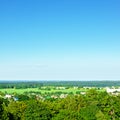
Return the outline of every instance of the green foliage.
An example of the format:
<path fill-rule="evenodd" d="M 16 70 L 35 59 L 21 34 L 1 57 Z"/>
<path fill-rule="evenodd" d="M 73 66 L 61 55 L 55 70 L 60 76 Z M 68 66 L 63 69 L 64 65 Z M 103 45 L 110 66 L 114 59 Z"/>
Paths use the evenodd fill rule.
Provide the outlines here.
<path fill-rule="evenodd" d="M 100 110 L 96 113 L 95 118 L 96 116 L 96 120 L 107 120 L 105 117 L 104 112 L 103 114 Z"/>
<path fill-rule="evenodd" d="M 26 108 L 26 106 L 25 102 L 21 101 L 18 102 L 17 100 L 17 102 L 13 101 L 14 102 L 10 102 L 6 108 L 6 109 L 9 114 L 11 118 L 12 116 L 12 119 L 17 120 L 22 120 L 24 117 L 24 112 Z"/>
<path fill-rule="evenodd" d="M 0 120 L 9 120 L 9 119 L 6 109 L 5 111 L 5 107 L 8 103 L 8 101 L 6 99 L 0 98 Z"/>
<path fill-rule="evenodd" d="M 29 95 L 29 98 L 27 94 L 21 95 L 15 95 L 19 98 L 18 101 L 10 100 L 5 99 L 1 97 L 0 100 L 0 120 L 120 120 L 120 96 L 111 95 L 105 92 L 98 92 L 98 91 L 94 89 L 90 89 L 85 95 L 75 94 L 77 95 L 72 94 L 67 96 L 66 98 L 60 99 L 61 98 L 53 99 L 54 98 L 46 99 L 38 99 L 39 96 L 40 98 L 40 94 L 39 93 L 33 94 L 32 93 L 32 91 Z M 47 94 L 46 97 L 50 97 L 50 94 Z M 30 95 L 31 93 L 32 95 L 32 98 Z"/>
<path fill-rule="evenodd" d="M 30 101 L 27 103 L 27 107 L 25 111 L 25 115 L 24 113 L 25 120 L 49 120 L 51 117 L 51 113 L 50 109 L 46 106 L 48 105 L 43 102 L 35 101 Z"/>
<path fill-rule="evenodd" d="M 19 101 L 29 100 L 29 97 L 27 95 L 21 94 L 16 96 L 17 97 Z"/>
<path fill-rule="evenodd" d="M 52 120 L 77 120 L 78 118 L 78 116 L 76 112 L 74 111 L 63 109 L 65 110 L 60 110 L 60 111 L 57 115 L 52 118 Z"/>
<path fill-rule="evenodd" d="M 82 118 L 84 120 L 96 120 L 96 118 L 97 120 L 96 115 L 99 110 L 98 107 L 94 105 L 89 105 L 91 106 L 88 106 L 84 108 L 81 109 L 79 114 L 80 118 Z"/>

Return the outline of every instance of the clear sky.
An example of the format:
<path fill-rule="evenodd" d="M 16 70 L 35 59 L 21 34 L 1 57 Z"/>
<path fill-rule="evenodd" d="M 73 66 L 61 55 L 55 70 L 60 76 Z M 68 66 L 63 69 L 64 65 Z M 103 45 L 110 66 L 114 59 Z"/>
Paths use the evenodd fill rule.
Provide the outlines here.
<path fill-rule="evenodd" d="M 120 0 L 0 0 L 0 79 L 3 80 L 120 80 Z"/>

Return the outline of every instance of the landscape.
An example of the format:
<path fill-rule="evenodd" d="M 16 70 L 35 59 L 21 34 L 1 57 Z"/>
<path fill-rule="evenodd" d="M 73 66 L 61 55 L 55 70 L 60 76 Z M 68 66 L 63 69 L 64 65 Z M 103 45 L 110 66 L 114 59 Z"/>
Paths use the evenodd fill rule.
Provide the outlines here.
<path fill-rule="evenodd" d="M 119 110 L 120 104 L 120 81 L 0 81 L 0 108 L 1 106 L 0 113 L 0 119 L 3 120 L 115 120 L 119 120 L 120 116 L 120 108 Z"/>
<path fill-rule="evenodd" d="M 120 120 L 120 0 L 0 0 L 0 120 Z"/>

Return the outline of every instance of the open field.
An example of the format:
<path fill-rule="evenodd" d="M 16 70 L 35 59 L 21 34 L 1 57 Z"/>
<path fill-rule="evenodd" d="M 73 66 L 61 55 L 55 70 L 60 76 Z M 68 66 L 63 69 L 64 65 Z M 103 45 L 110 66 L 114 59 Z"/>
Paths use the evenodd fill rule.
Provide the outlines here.
<path fill-rule="evenodd" d="M 1 92 L 9 94 L 17 93 L 18 94 L 22 94 L 26 92 L 38 92 L 42 94 L 49 93 L 61 93 L 59 92 L 66 93 L 71 93 L 75 94 L 77 92 L 85 92 L 89 89 L 80 88 L 76 89 L 72 88 L 66 89 L 58 89 L 60 90 L 54 89 L 52 88 L 48 90 L 44 89 L 32 88 L 22 89 L 18 89 L 11 88 L 7 89 L 0 89 Z M 99 90 L 97 91 L 106 91 L 103 89 Z"/>
<path fill-rule="evenodd" d="M 113 87 L 111 86 L 119 87 L 120 85 L 120 81 L 0 81 L 0 91 L 6 94 L 13 94 L 15 93 L 20 94 L 27 93 L 31 92 L 32 93 L 34 92 L 42 94 L 52 93 L 50 94 L 58 93 L 77 94 L 75 93 L 85 92 L 90 88 L 94 88 L 98 90 L 99 91 L 105 91 L 105 87 Z"/>

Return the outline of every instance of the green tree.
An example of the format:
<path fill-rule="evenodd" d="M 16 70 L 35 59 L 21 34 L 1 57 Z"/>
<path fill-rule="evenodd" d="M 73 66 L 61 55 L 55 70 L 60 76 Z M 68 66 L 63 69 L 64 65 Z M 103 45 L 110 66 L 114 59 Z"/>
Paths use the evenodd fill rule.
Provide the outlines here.
<path fill-rule="evenodd" d="M 96 118 L 97 120 L 96 115 L 99 110 L 98 107 L 95 105 L 92 105 L 88 106 L 84 108 L 81 109 L 79 115 L 79 117 L 83 120 L 96 120 Z"/>
<path fill-rule="evenodd" d="M 14 120 L 23 120 L 24 118 L 24 112 L 26 108 L 26 106 L 25 102 L 21 101 L 16 101 L 18 102 L 14 101 L 12 102 L 10 102 L 6 108 L 7 112 L 9 113 L 9 117 L 13 119 Z"/>
<path fill-rule="evenodd" d="M 0 120 L 9 120 L 9 118 L 7 112 L 5 108 L 9 102 L 8 103 L 7 99 L 0 98 Z"/>
<path fill-rule="evenodd" d="M 27 104 L 27 108 L 26 108 L 24 116 L 25 116 L 25 120 L 50 120 L 50 119 L 52 116 L 51 112 L 47 105 L 48 104 L 43 103 L 45 102 L 34 101 L 36 100 L 32 101 L 29 101 Z"/>
<path fill-rule="evenodd" d="M 75 111 L 64 109 L 65 110 L 60 110 L 60 111 L 57 115 L 52 118 L 52 120 L 81 120 L 79 119 L 78 119 L 78 115 Z"/>

